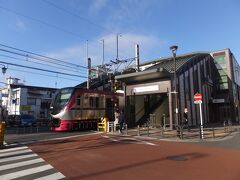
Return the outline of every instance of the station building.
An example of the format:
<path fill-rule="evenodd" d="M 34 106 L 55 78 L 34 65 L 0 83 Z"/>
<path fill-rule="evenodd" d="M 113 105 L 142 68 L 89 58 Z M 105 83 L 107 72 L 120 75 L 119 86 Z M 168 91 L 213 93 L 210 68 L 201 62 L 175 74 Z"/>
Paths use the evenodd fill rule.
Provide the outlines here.
<path fill-rule="evenodd" d="M 240 84 L 240 67 L 230 49 L 224 49 L 219 51 L 209 52 L 199 52 L 180 55 L 176 56 L 176 93 L 173 92 L 174 88 L 174 64 L 173 57 L 159 58 L 140 65 L 140 71 L 136 72 L 121 74 L 114 78 L 124 84 L 126 111 L 126 121 L 129 126 L 134 126 L 144 124 L 149 119 L 150 114 L 154 114 L 156 125 L 163 124 L 163 118 L 165 118 L 165 124 L 172 128 L 182 123 L 184 118 L 183 115 L 184 110 L 187 109 L 189 126 L 198 126 L 200 123 L 200 118 L 199 105 L 194 103 L 194 94 L 198 93 L 202 94 L 202 115 L 204 124 L 229 122 L 236 123 L 240 121 L 240 106 L 239 102 Z"/>

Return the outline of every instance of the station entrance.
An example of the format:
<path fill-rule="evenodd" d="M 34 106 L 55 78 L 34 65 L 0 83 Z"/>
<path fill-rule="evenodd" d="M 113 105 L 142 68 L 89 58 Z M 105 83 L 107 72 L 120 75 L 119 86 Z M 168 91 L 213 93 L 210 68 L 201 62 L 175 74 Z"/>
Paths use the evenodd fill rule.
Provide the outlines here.
<path fill-rule="evenodd" d="M 133 127 L 139 125 L 143 125 L 148 123 L 156 127 L 165 125 L 166 126 L 170 125 L 169 118 L 169 102 L 167 93 L 147 94 L 142 95 L 138 95 L 134 94 L 126 97 L 126 103 L 131 106 L 127 106 L 131 108 L 127 108 L 127 113 L 128 125 Z"/>

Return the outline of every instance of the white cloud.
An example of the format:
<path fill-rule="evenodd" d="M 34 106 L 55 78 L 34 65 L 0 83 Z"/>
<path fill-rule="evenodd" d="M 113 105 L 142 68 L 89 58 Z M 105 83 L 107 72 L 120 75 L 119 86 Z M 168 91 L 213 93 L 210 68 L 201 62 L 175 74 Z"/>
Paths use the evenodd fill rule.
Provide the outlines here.
<path fill-rule="evenodd" d="M 26 30 L 26 26 L 24 22 L 18 18 L 17 18 L 16 22 L 15 26 L 16 24 L 17 29 L 22 30 Z"/>
<path fill-rule="evenodd" d="M 148 53 L 152 49 L 159 47 L 163 44 L 163 41 L 157 37 L 149 35 L 139 34 L 133 34 L 127 33 L 129 34 L 122 34 L 121 37 L 119 35 L 119 48 L 118 52 L 119 56 L 119 59 L 123 59 L 132 58 L 135 56 L 135 44 L 140 44 L 140 56 Z M 116 58 L 116 34 L 109 34 L 111 35 L 102 36 L 88 42 L 88 53 L 92 60 L 92 65 L 97 65 L 101 64 L 102 60 L 102 49 L 101 40 L 104 39 L 105 45 L 105 63 Z M 47 56 L 53 57 L 64 60 L 69 62 L 86 66 L 86 42 L 81 44 L 75 45 L 71 47 L 67 47 L 55 52 L 51 52 L 47 53 Z"/>
<path fill-rule="evenodd" d="M 89 12 L 92 14 L 96 14 L 103 9 L 106 5 L 108 0 L 93 0 L 89 8 Z"/>

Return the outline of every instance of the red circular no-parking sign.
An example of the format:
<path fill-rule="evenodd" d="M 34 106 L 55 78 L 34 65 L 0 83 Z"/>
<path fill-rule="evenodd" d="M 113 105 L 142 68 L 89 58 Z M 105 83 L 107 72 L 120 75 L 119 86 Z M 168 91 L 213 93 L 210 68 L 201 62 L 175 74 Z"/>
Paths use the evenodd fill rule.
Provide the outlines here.
<path fill-rule="evenodd" d="M 201 101 L 202 99 L 202 95 L 200 93 L 196 93 L 194 96 L 194 100 L 197 101 Z"/>

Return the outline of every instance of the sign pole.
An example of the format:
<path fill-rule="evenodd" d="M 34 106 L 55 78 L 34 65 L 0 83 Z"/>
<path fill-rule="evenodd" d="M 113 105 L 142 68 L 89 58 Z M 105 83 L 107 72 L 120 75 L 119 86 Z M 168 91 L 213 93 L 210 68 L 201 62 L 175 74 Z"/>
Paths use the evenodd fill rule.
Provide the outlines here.
<path fill-rule="evenodd" d="M 195 104 L 199 104 L 200 116 L 200 138 L 203 139 L 204 137 L 203 130 L 203 126 L 202 111 L 202 106 L 201 108 L 202 102 L 202 95 L 200 93 L 196 93 L 195 95 L 194 93 L 194 102 Z"/>
<path fill-rule="evenodd" d="M 203 103 L 199 103 L 200 113 L 200 120 L 201 126 L 200 124 L 201 135 L 201 139 L 204 139 L 203 132 L 203 124 L 202 115 L 202 111 L 201 104 Z"/>

